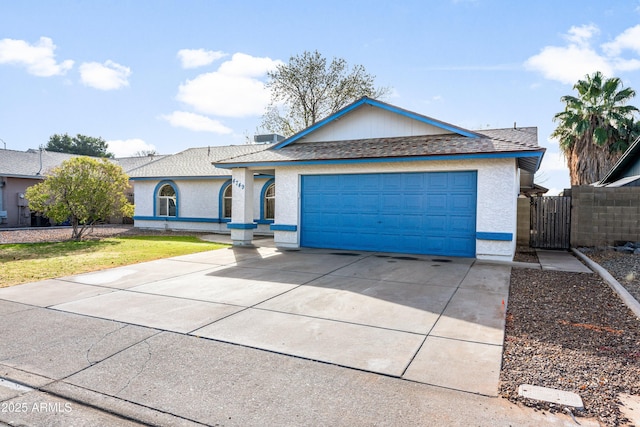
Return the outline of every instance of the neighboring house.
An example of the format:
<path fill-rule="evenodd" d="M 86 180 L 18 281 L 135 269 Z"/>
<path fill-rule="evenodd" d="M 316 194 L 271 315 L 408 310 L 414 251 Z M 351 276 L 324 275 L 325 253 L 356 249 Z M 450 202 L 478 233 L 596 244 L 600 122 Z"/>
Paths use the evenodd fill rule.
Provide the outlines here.
<path fill-rule="evenodd" d="M 78 155 L 31 149 L 26 151 L 0 150 L 0 227 L 28 227 L 34 225 L 44 225 L 41 218 L 32 216 L 28 208 L 28 202 L 24 197 L 27 188 L 40 182 L 45 178 L 46 173 L 55 167 L 59 166 L 65 161 L 78 156 Z M 134 158 L 112 159 L 123 167 L 125 171 L 137 167 L 154 160 L 161 156 L 141 157 Z"/>
<path fill-rule="evenodd" d="M 256 152 L 265 149 L 266 145 L 239 145 L 196 148 L 189 149 L 129 171 L 130 180 L 135 183 L 135 208 L 134 227 L 145 228 L 221 232 L 228 233 L 227 224 L 231 219 L 233 194 L 243 189 L 241 184 L 232 180 L 231 171 L 213 167 L 212 163 L 222 159 Z M 275 202 L 274 195 L 273 176 L 257 171 L 251 181 L 256 200 L 252 200 L 251 222 L 256 224 L 257 231 L 270 233 L 269 224 L 273 223 Z"/>
<path fill-rule="evenodd" d="M 548 189 L 538 184 L 534 183 L 534 178 L 535 174 L 531 172 L 524 170 L 520 170 L 520 196 L 525 197 L 538 197 L 542 196 L 548 192 Z"/>
<path fill-rule="evenodd" d="M 0 227 L 32 226 L 32 217 L 28 207 L 28 202 L 24 196 L 26 189 L 42 181 L 47 171 L 76 156 L 71 154 L 52 152 L 41 150 L 18 151 L 10 150 L 0 150 Z"/>
<path fill-rule="evenodd" d="M 275 218 L 271 228 L 276 246 L 284 248 L 308 247 L 473 257 L 485 259 L 512 260 L 515 250 L 517 199 L 520 189 L 520 170 L 536 173 L 545 150 L 537 145 L 537 128 L 519 128 L 471 131 L 365 97 L 299 133 L 259 151 L 213 162 L 217 168 L 232 169 L 233 208 L 229 227 L 234 245 L 250 245 L 255 230 L 261 184 L 256 176 L 273 176 L 275 180 Z M 199 191 L 199 200 L 210 196 L 211 190 Z M 158 192 L 161 185 L 154 180 L 153 191 Z"/>
<path fill-rule="evenodd" d="M 640 186 L 640 137 L 623 153 L 621 157 L 601 181 L 595 184 L 597 187 L 636 187 Z"/>

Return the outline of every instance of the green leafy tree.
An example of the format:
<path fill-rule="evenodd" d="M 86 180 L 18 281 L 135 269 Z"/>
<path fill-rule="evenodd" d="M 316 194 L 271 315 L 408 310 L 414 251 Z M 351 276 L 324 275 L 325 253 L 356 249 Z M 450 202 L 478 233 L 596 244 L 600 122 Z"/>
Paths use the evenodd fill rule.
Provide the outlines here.
<path fill-rule="evenodd" d="M 113 154 L 107 151 L 108 145 L 105 140 L 99 137 L 91 137 L 79 134 L 74 137 L 72 137 L 65 133 L 64 135 L 55 134 L 51 136 L 45 148 L 48 151 L 58 152 L 96 157 L 114 158 Z"/>
<path fill-rule="evenodd" d="M 80 240 L 85 232 L 97 221 L 106 219 L 121 212 L 125 216 L 133 216 L 133 205 L 128 202 L 124 192 L 129 188 L 128 177 L 121 167 L 105 159 L 95 159 L 87 157 L 77 157 L 66 161 L 49 173 L 44 181 L 27 189 L 26 196 L 29 202 L 29 208 L 57 222 L 63 222 L 70 219 L 73 230 L 72 239 Z"/>
<path fill-rule="evenodd" d="M 318 121 L 336 112 L 350 103 L 362 97 L 381 98 L 389 92 L 389 88 L 376 88 L 374 84 L 375 76 L 367 73 L 363 65 L 356 65 L 350 69 L 344 59 L 335 58 L 329 63 L 318 51 L 310 52 L 306 51 L 302 54 L 291 57 L 288 64 L 278 65 L 274 71 L 268 73 L 267 87 L 271 90 L 271 101 L 263 118 L 262 127 L 268 131 L 286 136 L 290 136 L 312 125 Z"/>
<path fill-rule="evenodd" d="M 591 184 L 602 179 L 632 142 L 640 133 L 640 126 L 636 120 L 636 115 L 639 111 L 637 107 L 627 104 L 636 95 L 632 88 L 624 88 L 620 78 L 606 78 L 598 71 L 575 83 L 573 88 L 578 92 L 577 96 L 564 96 L 560 99 L 565 103 L 565 110 L 555 115 L 553 121 L 559 124 L 551 136 L 557 139 L 569 166 L 571 185 Z"/>

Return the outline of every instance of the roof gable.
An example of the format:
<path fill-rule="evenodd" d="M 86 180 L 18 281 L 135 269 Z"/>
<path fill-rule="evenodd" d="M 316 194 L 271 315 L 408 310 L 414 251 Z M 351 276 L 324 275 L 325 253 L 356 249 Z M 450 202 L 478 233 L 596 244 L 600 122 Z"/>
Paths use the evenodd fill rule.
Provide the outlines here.
<path fill-rule="evenodd" d="M 302 142 L 303 138 L 307 138 L 316 142 L 324 140 L 351 139 L 342 135 L 336 136 L 336 132 L 330 132 L 329 128 L 343 126 L 337 122 L 341 119 L 364 121 L 367 113 L 355 114 L 356 110 L 361 112 L 366 106 L 375 108 L 379 112 L 384 112 L 387 116 L 394 115 L 404 122 L 399 128 L 404 128 L 404 134 L 380 134 L 378 129 L 371 129 L 379 137 L 390 137 L 424 135 L 430 134 L 435 135 L 452 134 L 456 136 L 475 138 L 480 137 L 477 133 L 419 114 L 376 100 L 367 97 L 363 97 L 330 116 L 294 135 L 271 147 L 272 150 L 278 150 L 291 144 Z M 373 117 L 369 120 L 374 123 L 380 122 Z M 415 129 L 411 126 L 408 122 L 415 122 Z M 319 138 L 310 138 L 312 134 L 316 134 Z"/>
<path fill-rule="evenodd" d="M 612 168 L 598 184 L 602 185 L 610 183 L 619 179 L 640 174 L 640 136 L 628 148 Z"/>

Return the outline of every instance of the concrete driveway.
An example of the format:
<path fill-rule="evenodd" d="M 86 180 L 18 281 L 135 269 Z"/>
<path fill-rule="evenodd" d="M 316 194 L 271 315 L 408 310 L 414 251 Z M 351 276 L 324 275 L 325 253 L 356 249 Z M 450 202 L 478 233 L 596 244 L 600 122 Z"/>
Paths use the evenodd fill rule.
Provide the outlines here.
<path fill-rule="evenodd" d="M 0 289 L 0 300 L 47 308 L 56 312 L 66 312 L 164 331 L 169 331 L 331 364 L 461 391 L 490 396 L 497 396 L 510 272 L 510 266 L 482 264 L 470 259 L 378 253 L 303 249 L 294 251 L 279 251 L 272 247 L 232 248 L 156 261 L 74 276 Z M 6 351 L 0 350 L 0 359 L 7 359 Z"/>
<path fill-rule="evenodd" d="M 280 252 L 269 246 L 252 249 L 226 249 L 0 289 L 0 425 L 49 426 L 132 426 L 136 425 L 193 426 L 333 425 L 562 426 L 576 425 L 568 416 L 517 406 L 495 396 L 498 382 L 509 266 L 484 265 L 468 259 L 314 250 Z M 581 419 L 581 425 L 600 425 Z"/>

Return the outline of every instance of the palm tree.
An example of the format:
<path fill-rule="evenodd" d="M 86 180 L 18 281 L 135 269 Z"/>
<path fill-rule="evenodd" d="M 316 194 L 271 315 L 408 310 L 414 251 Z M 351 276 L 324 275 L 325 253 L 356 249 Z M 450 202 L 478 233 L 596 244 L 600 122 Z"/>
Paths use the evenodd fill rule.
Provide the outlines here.
<path fill-rule="evenodd" d="M 579 80 L 573 87 L 578 93 L 577 97 L 569 95 L 560 98 L 566 105 L 564 111 L 555 115 L 553 120 L 559 124 L 551 136 L 559 140 L 560 147 L 567 161 L 572 185 L 582 185 L 597 182 L 604 176 L 639 133 L 638 123 L 635 119 L 635 114 L 639 112 L 638 108 L 626 104 L 636 95 L 632 88 L 624 88 L 620 78 L 605 78 L 600 71 L 586 76 L 585 80 Z"/>

